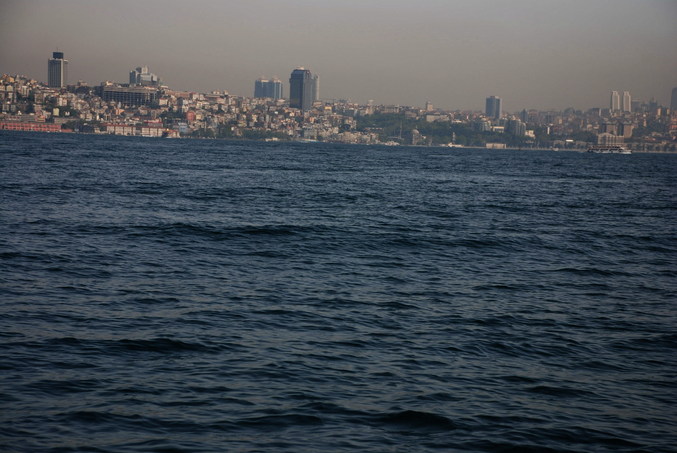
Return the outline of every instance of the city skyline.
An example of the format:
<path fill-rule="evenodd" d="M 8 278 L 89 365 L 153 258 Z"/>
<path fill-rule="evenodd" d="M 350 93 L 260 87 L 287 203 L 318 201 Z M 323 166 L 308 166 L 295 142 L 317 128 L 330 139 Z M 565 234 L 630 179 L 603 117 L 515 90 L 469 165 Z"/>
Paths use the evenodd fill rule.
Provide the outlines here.
<path fill-rule="evenodd" d="M 319 95 L 319 74 L 313 74 L 303 66 L 293 69 L 289 81 L 289 100 L 292 107 L 308 110 L 313 102 L 321 99 Z M 48 60 L 46 85 L 52 87 L 64 87 L 70 83 L 67 79 L 67 71 L 68 61 L 64 56 L 64 52 L 57 51 L 52 53 L 52 57 Z M 285 99 L 283 83 L 278 77 L 259 77 L 255 82 L 255 89 L 252 97 L 259 98 Z M 100 83 L 107 86 L 111 83 L 132 86 L 151 86 L 160 87 L 162 81 L 158 76 L 150 72 L 148 66 L 140 66 L 129 72 L 129 83 L 106 81 Z M 610 112 L 631 112 L 633 99 L 629 91 L 623 91 L 622 101 L 618 90 L 612 90 L 609 108 Z M 486 98 L 484 111 L 488 118 L 497 119 L 505 112 L 502 106 L 502 99 L 494 94 Z M 308 74 L 309 82 L 306 88 L 298 87 L 294 90 L 294 76 L 298 73 Z M 670 98 L 670 109 L 675 111 L 675 92 L 677 88 L 673 88 Z M 433 111 L 433 104 L 429 101 L 425 101 L 425 110 Z M 305 96 L 298 94 L 305 91 L 309 91 Z M 291 97 L 296 90 L 296 98 Z"/>
<path fill-rule="evenodd" d="M 654 97 L 662 104 L 669 105 L 672 88 L 677 84 L 677 50 L 674 45 L 677 35 L 673 25 L 677 16 L 677 3 L 655 0 L 640 3 L 623 0 L 570 1 L 565 5 L 547 1 L 523 0 L 509 3 L 486 0 L 456 4 L 434 0 L 423 0 L 418 7 L 398 0 L 363 2 L 251 1 L 234 0 L 226 6 L 205 0 L 187 4 L 149 0 L 140 5 L 124 0 L 113 5 L 76 0 L 19 2 L 10 0 L 0 6 L 1 39 L 6 43 L 0 51 L 0 72 L 25 74 L 46 82 L 45 55 L 56 50 L 69 54 L 69 84 L 81 79 L 93 85 L 105 80 L 125 83 L 130 69 L 145 64 L 163 76 L 163 81 L 174 89 L 204 92 L 224 89 L 235 95 L 249 96 L 252 83 L 261 74 L 288 74 L 292 68 L 302 65 L 323 76 L 323 99 L 348 99 L 362 104 L 371 99 L 380 104 L 423 105 L 428 99 L 441 109 L 483 110 L 485 98 L 493 93 L 505 100 L 504 110 L 586 108 L 607 106 L 609 90 L 629 91 L 634 98 L 646 101 Z"/>

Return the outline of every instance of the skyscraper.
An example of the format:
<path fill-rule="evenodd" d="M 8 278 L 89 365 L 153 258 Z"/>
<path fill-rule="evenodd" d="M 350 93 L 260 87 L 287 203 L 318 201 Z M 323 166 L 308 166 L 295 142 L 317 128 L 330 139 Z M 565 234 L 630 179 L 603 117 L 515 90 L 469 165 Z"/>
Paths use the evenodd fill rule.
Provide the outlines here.
<path fill-rule="evenodd" d="M 65 60 L 63 52 L 53 52 L 53 58 L 48 60 L 48 86 L 53 87 L 60 88 L 65 86 L 67 82 L 67 70 L 68 60 Z"/>
<path fill-rule="evenodd" d="M 671 114 L 673 115 L 677 113 L 677 87 L 676 87 L 672 89 L 671 100 L 671 105 L 670 103 Z"/>
<path fill-rule="evenodd" d="M 270 80 L 265 78 L 261 78 L 257 80 L 256 79 L 255 84 L 254 97 L 259 98 L 271 98 L 275 100 L 279 99 L 283 97 L 283 87 L 282 83 L 278 78 L 274 78 Z"/>
<path fill-rule="evenodd" d="M 622 108 L 623 112 L 631 112 L 632 110 L 632 101 L 631 96 L 629 91 L 624 91 L 623 94 Z"/>
<path fill-rule="evenodd" d="M 290 106 L 294 108 L 298 108 L 304 111 L 309 110 L 319 94 L 319 78 L 317 75 L 313 76 L 312 72 L 302 67 L 299 67 L 292 71 L 289 81 L 290 85 Z"/>
<path fill-rule="evenodd" d="M 260 78 L 255 81 L 254 96 L 256 98 L 266 98 L 267 85 L 269 83 L 268 79 L 262 78 Z"/>
<path fill-rule="evenodd" d="M 319 75 L 315 74 L 313 77 L 313 81 L 312 100 L 313 102 L 318 100 L 320 97 L 320 80 Z"/>
<path fill-rule="evenodd" d="M 487 117 L 492 119 L 497 120 L 501 117 L 502 107 L 502 103 L 501 98 L 495 96 L 491 96 L 486 99 L 486 104 L 485 113 Z"/>
<path fill-rule="evenodd" d="M 620 109 L 620 97 L 618 91 L 613 91 L 611 92 L 610 103 L 610 109 L 612 112 L 619 111 Z"/>

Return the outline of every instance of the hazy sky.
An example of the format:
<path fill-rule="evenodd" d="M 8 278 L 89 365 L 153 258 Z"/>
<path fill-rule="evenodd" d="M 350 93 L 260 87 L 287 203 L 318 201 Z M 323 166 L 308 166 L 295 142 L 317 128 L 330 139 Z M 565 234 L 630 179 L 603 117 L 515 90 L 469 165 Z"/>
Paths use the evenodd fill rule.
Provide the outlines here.
<path fill-rule="evenodd" d="M 526 108 L 553 109 L 607 106 L 610 90 L 629 90 L 635 98 L 647 100 L 654 97 L 667 106 L 671 89 L 677 85 L 677 0 L 190 0 L 0 0 L 0 73 L 23 74 L 46 81 L 46 61 L 58 46 L 69 61 L 69 82 L 83 80 L 95 85 L 104 80 L 127 82 L 129 69 L 146 64 L 172 88 L 197 91 L 228 90 L 231 94 L 252 96 L 254 80 L 262 75 L 281 77 L 287 94 L 289 73 L 295 66 L 305 66 L 321 76 L 321 98 L 349 99 L 363 104 L 370 98 L 378 103 L 422 106 L 427 99 L 444 109 L 483 109 L 486 95 L 500 95 L 508 112 Z"/>

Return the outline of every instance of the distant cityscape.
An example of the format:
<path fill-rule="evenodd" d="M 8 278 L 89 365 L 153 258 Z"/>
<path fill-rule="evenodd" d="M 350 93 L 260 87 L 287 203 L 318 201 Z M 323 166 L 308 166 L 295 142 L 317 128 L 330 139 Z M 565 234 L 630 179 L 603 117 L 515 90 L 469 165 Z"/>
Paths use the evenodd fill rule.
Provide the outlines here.
<path fill-rule="evenodd" d="M 449 146 L 454 147 L 581 149 L 594 145 L 622 145 L 634 151 L 677 152 L 677 88 L 672 90 L 670 106 L 664 106 L 652 99 L 647 101 L 632 98 L 630 91 L 611 90 L 608 106 L 585 110 L 543 111 L 530 109 L 514 112 L 505 112 L 502 98 L 494 94 L 485 98 L 485 111 L 449 110 L 437 109 L 430 100 L 421 107 L 353 103 L 347 100 L 329 100 L 320 98 L 320 76 L 303 67 L 293 69 L 290 74 L 288 97 L 281 79 L 262 77 L 253 82 L 253 96 L 234 95 L 224 91 L 205 93 L 173 90 L 145 65 L 130 70 L 128 84 L 104 81 L 94 87 L 80 81 L 73 84 L 68 81 L 68 61 L 60 50 L 47 60 L 47 84 L 23 75 L 3 75 L 0 81 L 0 130 L 85 133 L 177 138 L 181 137 L 319 141 L 362 144 Z"/>

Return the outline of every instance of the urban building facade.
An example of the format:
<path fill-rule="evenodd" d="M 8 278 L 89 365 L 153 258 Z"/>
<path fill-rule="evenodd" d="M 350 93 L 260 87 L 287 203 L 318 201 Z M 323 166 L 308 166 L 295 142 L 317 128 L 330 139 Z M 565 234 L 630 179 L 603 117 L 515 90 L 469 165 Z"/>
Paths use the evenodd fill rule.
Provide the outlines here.
<path fill-rule="evenodd" d="M 526 135 L 527 131 L 526 124 L 518 119 L 511 119 L 507 122 L 506 126 L 508 133 L 512 134 L 513 136 L 517 136 L 521 137 Z"/>
<path fill-rule="evenodd" d="M 115 102 L 127 106 L 134 106 L 151 105 L 157 102 L 159 95 L 158 90 L 151 87 L 138 86 L 128 87 L 116 85 L 108 85 L 104 84 L 98 87 L 97 93 L 105 102 Z"/>
<path fill-rule="evenodd" d="M 623 112 L 631 112 L 632 110 L 632 99 L 629 91 L 624 91 L 623 94 L 622 108 Z"/>
<path fill-rule="evenodd" d="M 270 98 L 274 100 L 283 98 L 283 86 L 282 81 L 276 78 L 270 79 L 265 78 L 261 78 L 255 81 L 254 98 Z"/>
<path fill-rule="evenodd" d="M 585 149 L 593 144 L 622 144 L 633 151 L 677 152 L 677 115 L 667 115 L 667 108 L 653 98 L 647 102 L 631 98 L 631 112 L 622 112 L 622 103 L 614 113 L 605 105 L 584 111 L 569 108 L 564 111 L 525 109 L 520 112 L 505 112 L 497 97 L 490 97 L 487 111 L 453 110 L 434 108 L 430 102 L 423 108 L 395 105 L 359 104 L 347 100 L 317 101 L 318 78 L 301 68 L 290 80 L 296 88 L 294 108 L 283 99 L 241 97 L 220 90 L 204 93 L 172 90 L 167 87 L 142 86 L 105 82 L 93 88 L 83 82 L 62 87 L 50 87 L 26 76 L 5 74 L 0 77 L 0 130 L 20 131 L 101 133 L 157 137 L 193 136 L 197 137 L 263 139 L 272 141 L 301 139 L 348 143 L 399 145 L 404 144 L 481 147 L 534 147 L 556 149 Z M 378 122 L 371 121 L 368 116 L 379 114 Z"/>
<path fill-rule="evenodd" d="M 319 77 L 311 73 L 311 71 L 301 67 L 292 71 L 289 82 L 290 84 L 290 107 L 294 108 L 298 108 L 304 111 L 309 110 L 312 106 L 314 101 L 317 100 L 319 93 Z"/>
<path fill-rule="evenodd" d="M 158 76 L 150 72 L 147 66 L 142 66 L 130 71 L 129 76 L 129 82 L 130 86 L 159 86 L 161 82 Z"/>
<path fill-rule="evenodd" d="M 64 60 L 64 52 L 53 52 L 53 57 L 48 60 L 48 87 L 60 88 L 65 87 L 67 83 L 67 70 L 68 60 Z"/>
<path fill-rule="evenodd" d="M 610 111 L 615 112 L 620 110 L 620 96 L 618 92 L 619 91 L 613 91 L 611 92 L 610 103 Z"/>
<path fill-rule="evenodd" d="M 496 120 L 500 119 L 502 110 L 502 102 L 501 98 L 495 96 L 491 96 L 486 98 L 486 102 L 485 113 L 487 117 Z"/>

